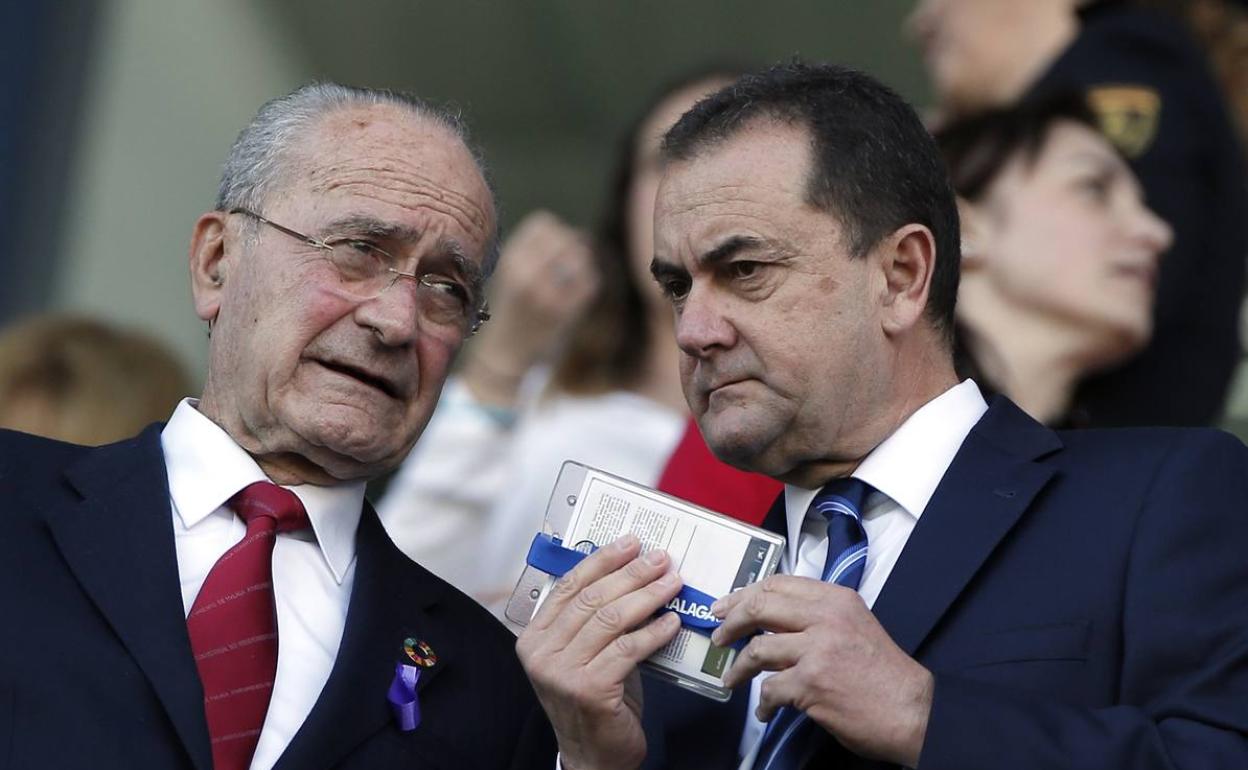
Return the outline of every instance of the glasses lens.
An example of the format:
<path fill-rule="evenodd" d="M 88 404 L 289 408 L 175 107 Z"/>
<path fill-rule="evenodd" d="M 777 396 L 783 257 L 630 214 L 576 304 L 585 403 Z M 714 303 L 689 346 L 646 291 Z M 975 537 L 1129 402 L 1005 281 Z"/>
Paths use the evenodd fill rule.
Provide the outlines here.
<path fill-rule="evenodd" d="M 343 282 L 344 287 L 361 297 L 372 298 L 384 291 L 393 281 L 394 275 L 388 268 L 388 258 L 385 252 L 365 241 L 345 239 L 326 243 L 330 246 L 329 257 Z"/>
<path fill-rule="evenodd" d="M 345 290 L 363 299 L 372 299 L 389 289 L 401 276 L 415 281 L 418 300 L 418 309 L 423 322 L 433 327 L 445 338 L 462 338 L 472 333 L 488 313 L 479 313 L 472 293 L 459 279 L 432 273 L 417 277 L 390 268 L 391 259 L 386 252 L 366 241 L 343 238 L 325 240 L 330 249 L 327 255 L 334 267 Z"/>
<path fill-rule="evenodd" d="M 418 280 L 421 313 L 425 320 L 436 325 L 456 330 L 459 334 L 467 334 L 475 311 L 470 293 L 463 284 L 456 280 L 445 276 L 431 274 L 422 276 Z"/>

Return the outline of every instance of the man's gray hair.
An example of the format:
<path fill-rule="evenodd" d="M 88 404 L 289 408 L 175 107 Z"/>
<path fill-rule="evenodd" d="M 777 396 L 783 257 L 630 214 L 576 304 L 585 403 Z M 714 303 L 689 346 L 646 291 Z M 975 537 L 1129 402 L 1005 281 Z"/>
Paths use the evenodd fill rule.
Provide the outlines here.
<path fill-rule="evenodd" d="M 470 139 L 467 127 L 460 114 L 405 92 L 350 86 L 329 82 L 315 82 L 265 103 L 234 141 L 224 165 L 215 204 L 217 210 L 224 211 L 240 208 L 262 212 L 268 196 L 281 187 L 290 168 L 288 154 L 324 116 L 340 109 L 358 106 L 389 105 L 408 110 L 415 116 L 445 128 L 462 141 L 472 154 L 493 196 L 493 190 L 482 159 Z M 497 231 L 491 236 L 482 268 L 487 275 L 492 272 L 498 257 Z"/>

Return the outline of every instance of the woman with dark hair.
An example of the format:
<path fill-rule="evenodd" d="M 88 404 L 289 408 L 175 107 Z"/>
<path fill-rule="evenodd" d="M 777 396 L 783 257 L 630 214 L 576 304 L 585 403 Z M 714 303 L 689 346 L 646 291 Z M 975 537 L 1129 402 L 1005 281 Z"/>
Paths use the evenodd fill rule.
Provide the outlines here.
<path fill-rule="evenodd" d="M 943 115 L 958 117 L 1073 90 L 1086 95 L 1102 130 L 1124 155 L 1142 185 L 1149 205 L 1174 229 L 1174 242 L 1159 275 L 1151 342 L 1135 356 L 1081 384 L 1075 402 L 1083 423 L 1100 427 L 1159 424 L 1208 426 L 1221 416 L 1234 370 L 1242 355 L 1238 330 L 1248 248 L 1248 197 L 1243 152 L 1226 100 L 1243 105 L 1243 45 L 1230 34 L 1247 32 L 1241 0 L 1237 9 L 1224 0 L 918 0 L 906 26 L 921 48 Z M 1209 49 L 1203 49 L 1181 18 L 1145 6 L 1165 5 L 1194 21 Z M 1219 82 L 1210 66 L 1210 53 L 1223 71 Z M 1229 35 L 1219 43 L 1210 33 L 1212 26 Z"/>
<path fill-rule="evenodd" d="M 443 403 L 378 506 L 383 522 L 401 549 L 499 615 L 521 571 L 529 540 L 540 529 L 549 494 L 563 462 L 569 459 L 653 485 L 684 430 L 687 412 L 680 386 L 672 310 L 649 275 L 654 200 L 659 180 L 658 149 L 663 132 L 699 98 L 730 82 L 733 76 L 714 72 L 684 80 L 663 92 L 630 130 L 619 154 L 606 210 L 591 252 L 578 253 L 586 239 L 545 213 L 525 220 L 505 246 L 490 300 L 497 313 L 468 352 L 459 381 L 449 383 Z M 518 254 L 517 241 L 528 243 Z"/>
<path fill-rule="evenodd" d="M 1081 96 L 1057 96 L 1005 110 L 991 111 L 944 129 L 937 136 L 959 199 L 962 222 L 962 274 L 957 306 L 958 329 L 981 382 L 1006 394 L 1033 417 L 1048 424 L 1067 423 L 1075 389 L 1083 377 L 1119 363 L 1146 345 L 1152 333 L 1152 313 L 1160 256 L 1172 242 L 1171 228 L 1144 205 L 1141 188 L 1125 161 L 1102 134 Z"/>

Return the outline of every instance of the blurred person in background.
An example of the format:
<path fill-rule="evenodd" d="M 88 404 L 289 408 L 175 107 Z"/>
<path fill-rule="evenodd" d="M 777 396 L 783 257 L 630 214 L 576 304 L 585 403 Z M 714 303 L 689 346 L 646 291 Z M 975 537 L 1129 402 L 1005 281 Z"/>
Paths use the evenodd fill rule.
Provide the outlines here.
<path fill-rule="evenodd" d="M 906 27 L 920 45 L 946 119 L 1071 90 L 1084 91 L 1105 135 L 1123 152 L 1144 189 L 1146 203 L 1174 229 L 1174 242 L 1160 269 L 1152 343 L 1126 364 L 1081 383 L 1068 417 L 1071 425 L 1211 424 L 1221 416 L 1232 374 L 1241 354 L 1238 327 L 1248 245 L 1248 177 L 1236 132 L 1206 55 L 1179 19 L 1125 0 L 919 0 Z"/>
<path fill-rule="evenodd" d="M 0 333 L 0 427 L 85 445 L 100 445 L 130 437 L 149 424 L 167 419 L 179 401 L 193 390 L 190 378 L 176 355 L 154 339 L 134 330 L 119 328 L 99 320 L 67 316 L 46 316 L 17 323 Z"/>
<path fill-rule="evenodd" d="M 956 316 L 983 383 L 1002 392 L 1037 420 L 1051 425 L 1064 423 L 1077 383 L 1086 375 L 1123 361 L 1146 345 L 1152 330 L 1152 311 L 1159 260 L 1173 238 L 1169 227 L 1143 204 L 1140 188 L 1124 159 L 1097 129 L 1095 119 L 1079 95 L 1068 95 L 984 113 L 949 126 L 936 134 L 960 203 L 962 232 L 962 274 Z"/>
<path fill-rule="evenodd" d="M 530 540 L 541 526 L 548 499 L 563 462 L 569 459 L 653 486 L 685 432 L 688 410 L 681 392 L 671 309 L 651 277 L 653 210 L 659 175 L 659 144 L 661 136 L 694 101 L 732 81 L 732 73 L 710 70 L 665 89 L 624 136 L 603 215 L 594 241 L 545 211 L 527 216 L 508 240 L 491 295 L 492 319 L 472 345 L 458 379 L 449 383 L 440 409 L 380 501 L 377 509 L 393 539 L 409 555 L 501 616 L 522 569 Z M 735 477 L 743 473 L 716 461 L 703 470 Z"/>

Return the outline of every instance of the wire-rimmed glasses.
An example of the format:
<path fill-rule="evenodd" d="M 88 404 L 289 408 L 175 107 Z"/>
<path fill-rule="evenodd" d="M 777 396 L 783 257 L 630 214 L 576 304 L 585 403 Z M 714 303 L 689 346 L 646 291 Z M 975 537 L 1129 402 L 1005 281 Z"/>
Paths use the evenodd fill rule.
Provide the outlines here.
<path fill-rule="evenodd" d="M 345 290 L 364 301 L 378 297 L 403 277 L 412 280 L 417 286 L 417 305 L 421 318 L 426 322 L 453 332 L 461 338 L 473 335 L 490 316 L 488 308 L 464 282 L 453 277 L 437 273 L 406 273 L 393 267 L 397 260 L 388 252 L 366 239 L 344 235 L 334 235 L 323 238 L 313 237 L 284 226 L 245 208 L 234 208 L 228 213 L 248 216 L 280 232 L 324 253 L 324 257 L 335 269 Z"/>

